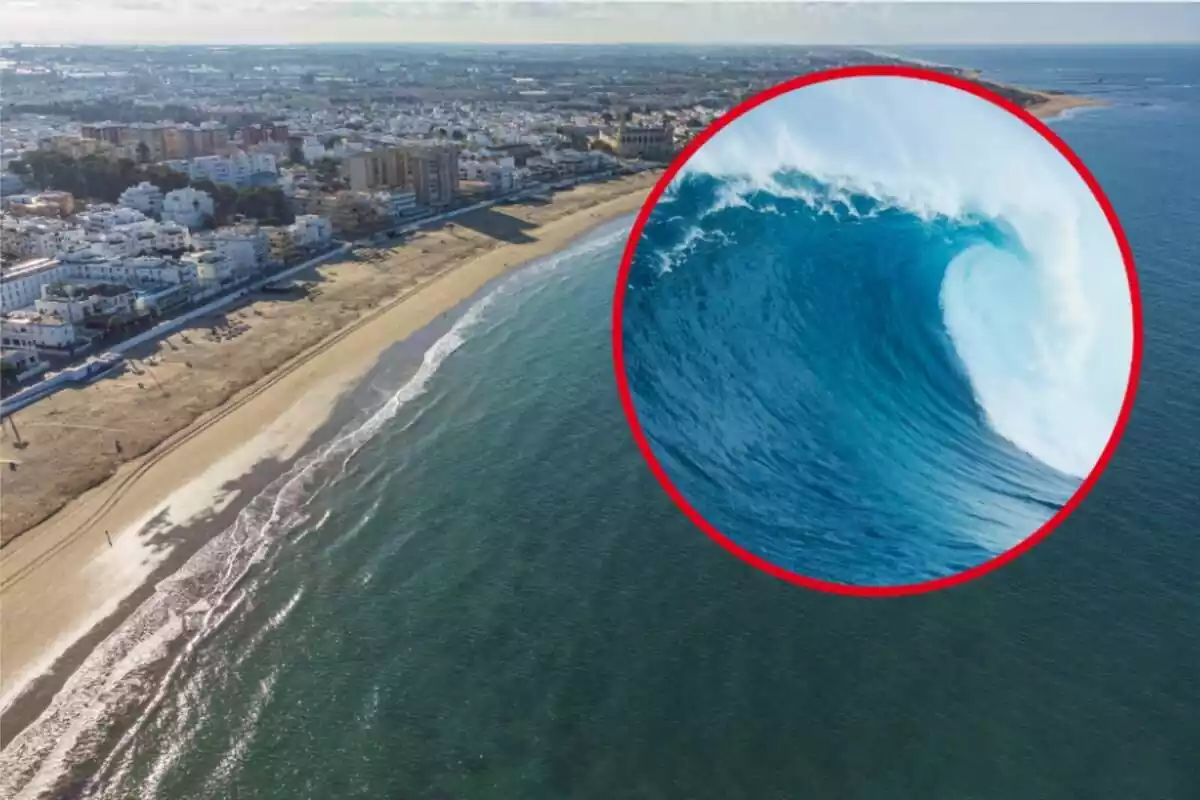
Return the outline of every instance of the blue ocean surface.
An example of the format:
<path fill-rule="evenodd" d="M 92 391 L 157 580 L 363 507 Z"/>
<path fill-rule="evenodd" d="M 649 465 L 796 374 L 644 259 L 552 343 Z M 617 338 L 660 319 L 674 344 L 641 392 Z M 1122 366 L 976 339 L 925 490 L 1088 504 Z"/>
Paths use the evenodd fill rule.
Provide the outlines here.
<path fill-rule="evenodd" d="M 1128 385 L 1133 350 L 1132 293 L 1117 239 L 1090 189 L 1051 144 L 1007 112 L 953 87 L 887 76 L 847 79 L 795 89 L 737 117 L 697 151 L 659 199 L 640 236 L 628 276 L 622 320 L 623 353 L 636 419 L 670 480 L 704 519 L 745 549 L 790 572 L 843 585 L 898 586 L 947 577 L 995 558 L 1042 528 L 1094 468 L 1113 434 Z"/>
<path fill-rule="evenodd" d="M 76 700 L 76 710 L 22 733 L 26 768 L 47 784 L 70 776 L 59 796 L 160 798 L 719 799 L 812 798 L 982 800 L 1189 800 L 1200 786 L 1200 655 L 1196 486 L 1200 480 L 1200 156 L 1200 50 L 1069 48 L 1053 50 L 958 50 L 937 59 L 982 68 L 990 78 L 1100 93 L 1112 104 L 1053 124 L 1096 174 L 1124 222 L 1140 270 L 1147 332 L 1143 381 L 1125 439 L 1086 502 L 1050 538 L 1003 568 L 951 590 L 892 600 L 841 597 L 797 588 L 733 559 L 686 520 L 654 479 L 633 443 L 614 386 L 610 337 L 611 300 L 624 230 L 599 231 L 586 245 L 515 276 L 407 368 L 384 362 L 361 394 L 362 407 L 308 476 L 275 486 L 203 559 L 160 590 L 199 593 L 206 598 L 182 634 L 166 616 L 135 635 L 177 636 L 165 666 L 138 672 L 139 701 L 123 707 L 112 686 Z M 1038 468 L 992 443 L 994 457 L 1024 479 Z M 897 216 L 894 235 L 927 236 Z M 1029 500 L 1018 495 L 1010 513 L 1029 513 Z M 992 236 L 981 228 L 953 235 Z"/>

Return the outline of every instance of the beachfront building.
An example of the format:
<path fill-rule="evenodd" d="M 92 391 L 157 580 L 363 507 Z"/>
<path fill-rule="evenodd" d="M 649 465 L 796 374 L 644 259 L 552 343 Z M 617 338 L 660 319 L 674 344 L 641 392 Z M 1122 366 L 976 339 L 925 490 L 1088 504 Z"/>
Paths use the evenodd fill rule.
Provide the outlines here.
<path fill-rule="evenodd" d="M 185 254 L 181 259 L 194 273 L 199 284 L 203 286 L 214 286 L 227 284 L 232 282 L 239 276 L 239 272 L 230 258 L 224 254 L 213 250 L 205 250 L 200 252 Z"/>
<path fill-rule="evenodd" d="M 269 250 L 268 258 L 269 262 L 278 265 L 288 264 L 295 260 L 297 249 L 294 237 L 290 226 L 278 226 L 276 227 L 266 227 L 262 229 L 267 235 Z"/>
<path fill-rule="evenodd" d="M 40 312 L 33 309 L 21 309 L 0 314 L 0 343 L 5 347 L 12 347 L 39 353 L 47 351 L 68 353 L 78 340 L 78 332 L 72 323 L 56 315 Z"/>
<path fill-rule="evenodd" d="M 458 194 L 459 170 L 458 164 L 459 150 L 456 146 L 421 142 L 411 142 L 388 147 L 383 147 L 347 156 L 342 165 L 342 173 L 348 180 L 353 191 L 363 192 L 384 189 L 400 189 L 413 192 L 419 205 L 438 207 L 449 205 Z"/>
<path fill-rule="evenodd" d="M 330 220 L 318 215 L 307 214 L 297 216 L 294 222 L 290 227 L 294 241 L 298 247 L 312 249 L 324 248 L 331 242 L 333 232 Z"/>
<path fill-rule="evenodd" d="M 41 359 L 36 351 L 23 349 L 5 348 L 0 353 L 0 373 L 11 375 L 18 381 L 24 380 L 45 371 L 50 365 Z"/>
<path fill-rule="evenodd" d="M 0 310 L 7 311 L 31 306 L 40 293 L 41 285 L 63 279 L 69 272 L 68 266 L 56 259 L 48 258 L 36 258 L 0 270 Z"/>
<path fill-rule="evenodd" d="M 394 192 L 377 192 L 372 195 L 380 216 L 389 219 L 394 222 L 400 222 L 423 213 L 429 213 L 429 209 L 419 205 L 417 201 L 416 193 L 411 191 L 398 191 Z"/>
<path fill-rule="evenodd" d="M 66 255 L 62 263 L 65 268 L 59 279 L 103 282 L 133 286 L 153 286 L 187 284 L 196 282 L 195 271 L 180 260 L 163 256 L 147 255 L 130 257 L 108 256 L 91 252 Z"/>
<path fill-rule="evenodd" d="M 493 193 L 504 194 L 515 190 L 519 185 L 517 169 L 512 164 L 504 164 L 486 163 L 481 170 L 481 177 L 486 182 Z"/>
<path fill-rule="evenodd" d="M 41 295 L 35 302 L 35 311 L 43 315 L 81 324 L 101 318 L 129 319 L 135 315 L 136 291 L 129 286 L 100 282 L 48 284 L 43 286 Z"/>
<path fill-rule="evenodd" d="M 457 147 L 446 145 L 417 144 L 408 147 L 407 180 L 404 186 L 416 194 L 417 202 L 422 205 L 437 208 L 449 205 L 458 194 L 458 168 L 457 164 L 459 152 Z"/>
<path fill-rule="evenodd" d="M 197 234 L 195 238 L 197 246 L 220 253 L 232 263 L 239 274 L 246 275 L 258 271 L 269 258 L 270 246 L 268 235 L 254 223 L 246 223 L 236 226 L 224 227 L 211 232 Z"/>
<path fill-rule="evenodd" d="M 376 230 L 390 222 L 390 217 L 384 213 L 373 195 L 367 192 L 341 191 L 331 194 L 313 194 L 306 206 L 310 213 L 326 218 L 331 224 L 333 232 L 342 235 L 353 235 L 367 231 Z"/>
<path fill-rule="evenodd" d="M 118 200 L 119 205 L 136 210 L 150 217 L 157 217 L 162 210 L 164 195 L 160 188 L 145 180 L 136 185 L 129 187 L 123 191 Z"/>
<path fill-rule="evenodd" d="M 214 202 L 212 196 L 206 192 L 188 187 L 166 193 L 163 201 L 162 218 L 164 222 L 173 222 L 191 229 L 199 228 L 214 216 Z"/>

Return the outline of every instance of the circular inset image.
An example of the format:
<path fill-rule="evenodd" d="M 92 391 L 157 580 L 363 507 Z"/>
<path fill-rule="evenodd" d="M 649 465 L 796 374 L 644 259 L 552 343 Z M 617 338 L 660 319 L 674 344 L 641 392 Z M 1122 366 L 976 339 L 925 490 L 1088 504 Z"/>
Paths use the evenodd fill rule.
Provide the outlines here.
<path fill-rule="evenodd" d="M 871 67 L 812 74 L 754 97 L 702 133 L 664 175 L 637 220 L 621 269 L 613 312 L 617 381 L 634 436 L 660 483 L 695 523 L 734 554 L 775 575 L 807 586 L 849 594 L 904 594 L 945 587 L 982 574 L 1031 547 L 1076 507 L 1111 456 L 1133 401 L 1140 356 L 1140 306 L 1131 255 L 1110 205 L 1085 167 L 1057 136 L 1026 112 L 966 81 L 926 70 Z"/>

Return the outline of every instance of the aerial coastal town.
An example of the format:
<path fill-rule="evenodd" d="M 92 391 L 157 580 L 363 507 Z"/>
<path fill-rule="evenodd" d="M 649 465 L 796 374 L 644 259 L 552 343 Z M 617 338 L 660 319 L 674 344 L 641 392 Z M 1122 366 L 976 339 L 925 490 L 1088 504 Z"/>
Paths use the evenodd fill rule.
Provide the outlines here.
<path fill-rule="evenodd" d="M 5 93 L 2 164 L 3 372 L 6 384 L 19 383 L 106 346 L 153 320 L 181 312 L 349 242 L 411 229 L 413 224 L 485 201 L 569 187 L 580 180 L 628 172 L 667 160 L 695 133 L 740 99 L 787 77 L 821 68 L 894 60 L 868 52 L 770 48 L 693 51 L 681 48 L 459 48 L 448 52 L 422 47 L 171 48 L 15 47 L 3 50 Z"/>
<path fill-rule="evenodd" d="M 539 47 L 319 46 L 277 47 L 52 47 L 11 45 L 0 49 L 4 85 L 0 187 L 0 372 L 3 378 L 3 462 L 15 475 L 6 483 L 5 540 L 18 535 L 84 490 L 289 360 L 411 289 L 496 246 L 528 241 L 527 230 L 649 187 L 689 139 L 743 98 L 802 73 L 839 66 L 901 62 L 898 57 L 851 49 L 642 46 Z M 1064 101 L 1061 96 L 993 85 L 1027 108 Z M 103 399 L 60 390 L 86 386 Z M 26 451 L 33 425 L 39 447 Z"/>

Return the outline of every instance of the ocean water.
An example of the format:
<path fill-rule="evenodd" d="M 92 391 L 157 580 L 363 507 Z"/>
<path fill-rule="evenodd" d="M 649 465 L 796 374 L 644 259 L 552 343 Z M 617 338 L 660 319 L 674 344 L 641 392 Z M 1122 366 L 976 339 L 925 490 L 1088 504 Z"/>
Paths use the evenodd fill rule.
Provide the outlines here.
<path fill-rule="evenodd" d="M 1045 542 L 1001 570 L 946 592 L 889 600 L 832 596 L 791 586 L 733 559 L 692 526 L 663 493 L 634 447 L 617 399 L 610 350 L 610 305 L 622 232 L 600 231 L 578 251 L 531 268 L 461 318 L 416 373 L 384 365 L 362 395 L 363 411 L 303 477 L 284 483 L 202 560 L 227 567 L 174 588 L 212 598 L 181 615 L 162 669 L 138 671 L 160 654 L 151 646 L 122 668 L 154 703 L 133 708 L 134 724 L 93 741 L 89 718 L 42 731 L 53 743 L 27 752 L 48 774 L 75 763 L 73 794 L 111 798 L 852 798 L 857 799 L 1192 798 L 1200 791 L 1200 611 L 1196 487 L 1200 480 L 1200 192 L 1200 59 L 1197 49 L 959 50 L 930 59 L 981 67 L 997 79 L 1092 90 L 1114 104 L 1054 124 L 1094 172 L 1121 215 L 1139 265 L 1145 309 L 1146 354 L 1138 403 L 1117 456 L 1081 509 Z"/>
<path fill-rule="evenodd" d="M 1086 183 L 1048 141 L 1005 111 L 956 88 L 892 76 L 871 76 L 801 87 L 751 110 L 706 141 L 667 188 L 641 232 L 624 296 L 622 346 L 636 417 L 664 471 L 692 508 L 741 547 L 794 574 L 843 585 L 895 586 L 948 577 L 999 556 L 1042 527 L 1092 471 L 1110 440 L 1126 394 L 1134 341 L 1129 281 L 1116 238 Z"/>

